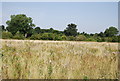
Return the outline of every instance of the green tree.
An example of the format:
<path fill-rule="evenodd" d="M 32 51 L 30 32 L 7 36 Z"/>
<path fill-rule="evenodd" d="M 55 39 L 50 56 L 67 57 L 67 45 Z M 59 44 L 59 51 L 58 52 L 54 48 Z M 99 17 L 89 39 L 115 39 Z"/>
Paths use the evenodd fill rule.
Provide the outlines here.
<path fill-rule="evenodd" d="M 85 32 L 83 32 L 79 34 L 83 35 L 87 37 L 90 37 L 90 35 Z"/>
<path fill-rule="evenodd" d="M 2 25 L 0 26 L 0 30 L 5 31 L 5 27 L 6 26 Z"/>
<path fill-rule="evenodd" d="M 110 28 L 106 29 L 104 33 L 106 37 L 111 37 L 117 35 L 119 31 L 118 30 L 117 28 L 113 27 L 108 27 Z"/>
<path fill-rule="evenodd" d="M 26 37 L 29 36 L 27 35 L 33 32 L 31 32 L 32 28 L 32 27 L 36 26 L 31 22 L 33 21 L 31 17 L 28 17 L 24 14 L 19 14 L 17 15 L 11 15 L 11 20 L 9 20 L 5 23 L 8 25 L 6 29 L 14 35 L 17 33 L 15 32 L 20 32 L 22 34 Z"/>
<path fill-rule="evenodd" d="M 34 30 L 34 34 L 35 33 L 39 34 L 41 31 L 40 27 L 36 27 Z"/>
<path fill-rule="evenodd" d="M 72 23 L 70 24 L 68 24 L 68 26 L 64 31 L 65 35 L 68 36 L 75 36 L 79 33 L 77 33 L 77 29 L 75 28 L 78 26 Z"/>

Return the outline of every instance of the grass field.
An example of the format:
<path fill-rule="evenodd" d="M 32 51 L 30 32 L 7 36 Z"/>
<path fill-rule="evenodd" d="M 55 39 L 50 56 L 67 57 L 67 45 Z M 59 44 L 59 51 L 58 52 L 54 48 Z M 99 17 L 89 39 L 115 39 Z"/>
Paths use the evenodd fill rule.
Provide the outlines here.
<path fill-rule="evenodd" d="M 102 43 L 94 42 L 85 42 L 65 41 L 49 41 L 29 40 L 1 40 L 3 39 L 0 40 L 2 43 L 2 49 L 0 50 L 2 53 L 1 55 L 2 63 L 0 64 L 2 68 L 1 69 L 2 76 L 0 76 L 4 79 L 115 79 L 117 78 L 118 70 L 118 56 L 117 58 L 118 50 L 118 43 L 112 43 L 100 42 Z"/>

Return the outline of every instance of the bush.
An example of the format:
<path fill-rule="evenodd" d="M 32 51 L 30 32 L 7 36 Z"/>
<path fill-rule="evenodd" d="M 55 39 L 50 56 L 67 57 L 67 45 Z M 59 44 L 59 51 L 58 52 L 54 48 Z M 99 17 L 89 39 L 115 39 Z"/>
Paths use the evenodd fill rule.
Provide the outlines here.
<path fill-rule="evenodd" d="M 63 40 L 67 40 L 67 37 L 64 35 L 62 35 L 61 38 Z"/>
<path fill-rule="evenodd" d="M 85 41 L 86 39 L 87 38 L 83 35 L 80 35 L 76 36 L 75 40 L 78 41 Z"/>
<path fill-rule="evenodd" d="M 96 38 L 97 42 L 104 42 L 104 39 L 100 37 L 98 37 Z"/>
<path fill-rule="evenodd" d="M 42 40 L 53 40 L 54 38 L 54 37 L 53 33 L 43 33 L 41 37 Z"/>
<path fill-rule="evenodd" d="M 35 40 L 40 40 L 41 38 L 41 34 L 33 34 L 30 38 L 30 39 Z"/>
<path fill-rule="evenodd" d="M 112 38 L 110 37 L 105 37 L 105 42 L 112 42 Z"/>
<path fill-rule="evenodd" d="M 67 40 L 72 41 L 76 40 L 75 39 L 75 37 L 73 36 L 69 36 L 68 35 Z"/>
<path fill-rule="evenodd" d="M 15 36 L 12 37 L 15 39 L 25 39 L 24 35 L 19 33 L 18 31 L 15 35 Z"/>
<path fill-rule="evenodd" d="M 58 34 L 54 34 L 54 40 L 62 40 L 62 36 L 61 36 Z"/>
<path fill-rule="evenodd" d="M 112 36 L 112 42 L 119 42 L 119 40 L 118 36 L 114 36 L 113 38 Z"/>
<path fill-rule="evenodd" d="M 86 41 L 95 41 L 96 42 L 98 40 L 94 40 L 96 39 L 92 37 L 88 38 L 87 37 Z"/>
<path fill-rule="evenodd" d="M 13 37 L 12 33 L 11 32 L 7 32 L 3 31 L 2 34 L 2 38 L 5 39 L 9 39 Z"/>

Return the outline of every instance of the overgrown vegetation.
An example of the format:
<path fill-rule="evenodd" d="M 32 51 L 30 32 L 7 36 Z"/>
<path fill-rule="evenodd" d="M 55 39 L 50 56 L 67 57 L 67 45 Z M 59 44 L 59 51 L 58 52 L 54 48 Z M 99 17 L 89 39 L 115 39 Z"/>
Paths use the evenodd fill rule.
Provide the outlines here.
<path fill-rule="evenodd" d="M 104 43 L 92 42 L 87 42 L 59 41 L 48 41 L 28 40 L 6 40 L 2 39 L 1 42 L 2 40 L 2 54 L 0 58 L 2 58 L 2 78 L 5 79 L 86 79 L 117 79 L 118 77 L 118 43 L 108 43 L 102 42 Z"/>
<path fill-rule="evenodd" d="M 40 27 L 36 27 L 34 26 L 36 25 L 31 22 L 33 21 L 31 17 L 28 17 L 24 14 L 19 14 L 17 15 L 11 15 L 11 20 L 6 21 L 7 27 L 6 27 L 3 25 L 0 26 L 2 30 L 2 38 L 5 39 L 24 39 L 41 40 L 62 40 L 79 41 L 88 41 L 105 42 L 120 42 L 120 35 L 117 33 L 119 32 L 117 28 L 113 27 L 110 27 L 103 32 L 92 34 L 88 34 L 84 32 L 81 33 L 76 31 L 79 29 L 77 29 L 77 25 L 72 23 L 68 25 L 64 31 L 54 30 L 53 28 L 47 29 L 41 29 Z"/>

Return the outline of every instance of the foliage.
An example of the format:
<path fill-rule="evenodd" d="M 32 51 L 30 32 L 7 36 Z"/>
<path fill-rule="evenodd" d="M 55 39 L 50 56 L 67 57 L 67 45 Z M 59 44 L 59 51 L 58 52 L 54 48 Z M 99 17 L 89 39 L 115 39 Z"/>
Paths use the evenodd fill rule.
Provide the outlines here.
<path fill-rule="evenodd" d="M 4 31 L 6 30 L 4 25 L 1 25 L 0 28 L 0 32 L 1 30 Z"/>
<path fill-rule="evenodd" d="M 105 37 L 105 34 L 102 32 L 101 31 L 98 35 L 98 36 L 103 37 Z"/>
<path fill-rule="evenodd" d="M 75 36 L 79 33 L 77 33 L 77 29 L 75 28 L 78 26 L 72 23 L 70 24 L 68 24 L 68 26 L 64 31 L 65 35 L 68 36 Z"/>
<path fill-rule="evenodd" d="M 58 34 L 53 34 L 54 38 L 53 40 L 65 40 L 61 38 L 63 37 Z"/>
<path fill-rule="evenodd" d="M 10 33 L 12 32 L 8 32 L 4 31 L 2 33 L 2 38 L 5 39 L 9 39 L 13 37 L 14 36 Z"/>
<path fill-rule="evenodd" d="M 41 34 L 33 34 L 30 38 L 30 39 L 35 40 L 40 40 L 41 38 Z"/>
<path fill-rule="evenodd" d="M 118 36 L 113 36 L 112 38 L 112 42 L 119 42 L 119 40 Z"/>
<path fill-rule="evenodd" d="M 67 25 L 66 29 L 63 30 L 65 31 L 62 31 L 56 30 L 52 28 L 46 29 L 42 29 L 39 27 L 35 27 L 35 25 L 31 22 L 33 21 L 31 17 L 28 17 L 24 14 L 19 14 L 17 15 L 11 15 L 11 19 L 6 22 L 6 23 L 8 26 L 6 27 L 3 25 L 0 26 L 1 31 L 2 29 L 3 38 L 7 38 L 10 39 L 8 38 L 20 39 L 24 39 L 41 40 L 61 40 L 78 41 L 88 41 L 105 42 L 120 42 L 120 38 L 119 40 L 120 35 L 118 35 L 118 29 L 114 27 L 110 27 L 108 28 L 103 32 L 93 34 L 91 33 L 89 34 L 85 32 L 79 33 L 81 32 L 77 32 L 78 29 L 77 28 L 76 29 L 77 25 L 72 23 Z M 34 27 L 36 28 L 33 28 Z"/>
<path fill-rule="evenodd" d="M 89 38 L 87 38 L 86 41 L 95 41 L 96 43 L 97 40 L 95 38 L 91 37 Z"/>
<path fill-rule="evenodd" d="M 96 38 L 97 42 L 104 42 L 104 38 L 100 37 L 98 37 Z"/>
<path fill-rule="evenodd" d="M 108 27 L 110 28 L 106 29 L 104 33 L 105 33 L 106 37 L 111 37 L 117 35 L 119 31 L 118 30 L 117 28 L 113 27 Z"/>
<path fill-rule="evenodd" d="M 67 40 L 72 41 L 76 40 L 75 39 L 75 37 L 73 36 L 69 36 L 68 35 Z"/>
<path fill-rule="evenodd" d="M 33 29 L 31 28 L 35 26 L 32 22 L 32 18 L 30 17 L 28 17 L 24 14 L 19 14 L 17 15 L 11 15 L 11 20 L 9 20 L 5 23 L 8 25 L 6 29 L 14 35 L 17 33 L 15 32 L 20 32 L 22 34 L 26 37 L 27 37 L 27 34 L 32 32 L 29 32 Z"/>
<path fill-rule="evenodd" d="M 112 42 L 112 38 L 110 37 L 105 37 L 105 42 Z"/>
<path fill-rule="evenodd" d="M 63 35 L 61 37 L 62 40 L 67 40 L 67 36 Z"/>
<path fill-rule="evenodd" d="M 35 33 L 39 34 L 41 31 L 40 27 L 36 27 L 34 30 L 34 34 Z"/>
<path fill-rule="evenodd" d="M 74 40 L 79 41 L 85 41 L 86 39 L 87 38 L 83 35 L 79 35 L 75 37 L 77 38 Z"/>
<path fill-rule="evenodd" d="M 19 32 L 17 32 L 13 37 L 13 39 L 25 39 L 24 35 Z"/>
<path fill-rule="evenodd" d="M 44 40 L 53 40 L 54 38 L 52 33 L 43 33 L 41 39 Z"/>

